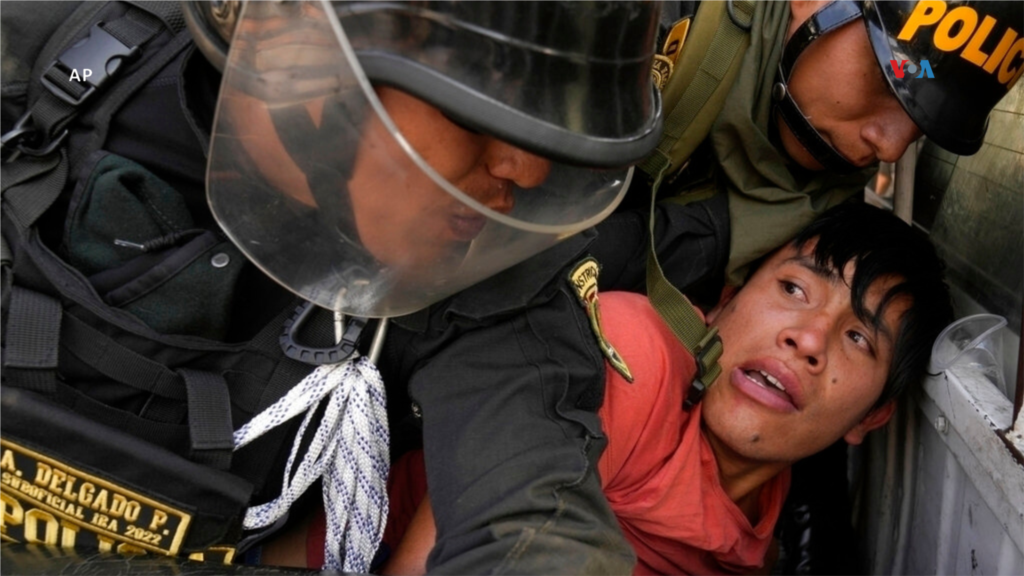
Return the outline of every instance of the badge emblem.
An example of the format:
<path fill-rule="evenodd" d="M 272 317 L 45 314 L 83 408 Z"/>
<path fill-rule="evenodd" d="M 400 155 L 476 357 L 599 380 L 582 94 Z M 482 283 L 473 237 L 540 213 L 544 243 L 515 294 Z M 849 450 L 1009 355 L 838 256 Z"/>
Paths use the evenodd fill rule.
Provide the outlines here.
<path fill-rule="evenodd" d="M 601 351 L 613 368 L 629 382 L 633 383 L 633 377 L 625 361 L 608 340 L 603 333 L 600 321 L 600 314 L 597 289 L 598 283 L 599 263 L 592 257 L 588 257 L 577 264 L 570 272 L 568 280 L 590 320 L 590 327 L 596 338 Z"/>
<path fill-rule="evenodd" d="M 663 91 L 668 82 L 673 70 L 673 64 L 671 60 L 665 56 L 657 54 L 652 64 L 652 77 L 655 84 L 659 91 Z"/>

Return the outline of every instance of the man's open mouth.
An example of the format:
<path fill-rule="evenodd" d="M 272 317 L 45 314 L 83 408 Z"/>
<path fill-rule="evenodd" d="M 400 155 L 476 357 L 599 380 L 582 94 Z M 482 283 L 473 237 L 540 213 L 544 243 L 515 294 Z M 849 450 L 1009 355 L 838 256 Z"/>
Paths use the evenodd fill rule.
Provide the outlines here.
<path fill-rule="evenodd" d="M 762 370 L 749 370 L 744 372 L 747 377 L 767 388 L 773 387 L 783 392 L 787 391 L 785 387 L 777 378 Z"/>
<path fill-rule="evenodd" d="M 797 410 L 796 402 L 790 394 L 780 378 L 762 369 L 739 369 L 740 386 L 747 394 L 772 407 L 788 411 Z"/>

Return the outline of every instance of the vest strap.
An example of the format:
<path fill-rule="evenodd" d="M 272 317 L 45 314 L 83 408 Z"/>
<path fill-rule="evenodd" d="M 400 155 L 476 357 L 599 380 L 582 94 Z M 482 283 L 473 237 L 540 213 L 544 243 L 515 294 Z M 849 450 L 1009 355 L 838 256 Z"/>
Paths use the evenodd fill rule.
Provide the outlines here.
<path fill-rule="evenodd" d="M 664 175 L 663 171 L 658 174 L 652 187 L 651 198 L 649 247 L 647 265 L 647 286 L 648 296 L 653 306 L 679 341 L 696 360 L 697 374 L 690 388 L 684 407 L 689 410 L 700 401 L 705 390 L 722 373 L 718 361 L 724 349 L 716 328 L 707 327 L 694 305 L 674 286 L 665 277 L 657 257 L 655 247 L 655 199 Z"/>
<path fill-rule="evenodd" d="M 702 2 L 694 19 L 697 26 L 689 34 L 690 38 L 683 46 L 679 64 L 675 69 L 663 94 L 668 112 L 662 139 L 657 148 L 638 167 L 653 178 L 667 168 L 669 174 L 675 174 L 706 136 L 714 119 L 720 113 L 749 43 L 749 31 L 754 11 L 754 2 L 747 0 L 731 1 L 727 3 L 715 2 Z M 709 25 L 717 22 L 713 35 L 708 34 Z M 684 90 L 671 105 L 675 95 L 680 89 Z"/>
<path fill-rule="evenodd" d="M 50 296 L 18 286 L 13 286 L 7 325 L 6 343 L 3 360 L 4 375 L 13 386 L 52 395 L 56 390 L 58 354 L 62 315 L 61 303 Z"/>

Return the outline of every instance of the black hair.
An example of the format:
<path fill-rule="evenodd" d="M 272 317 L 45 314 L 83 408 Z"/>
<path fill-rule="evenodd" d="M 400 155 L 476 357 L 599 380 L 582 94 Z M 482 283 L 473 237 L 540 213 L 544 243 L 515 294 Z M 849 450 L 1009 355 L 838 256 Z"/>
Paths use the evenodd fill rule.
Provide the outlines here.
<path fill-rule="evenodd" d="M 886 308 L 899 297 L 910 297 L 910 306 L 903 316 L 894 339 L 893 354 L 886 383 L 875 408 L 901 395 L 907 388 L 918 385 L 923 379 L 927 369 L 933 343 L 942 329 L 954 319 L 949 288 L 944 279 L 945 266 L 931 243 L 924 235 L 886 210 L 859 203 L 846 203 L 830 209 L 821 215 L 795 237 L 792 243 L 799 251 L 809 242 L 815 239 L 814 257 L 816 266 L 838 273 L 840 279 L 847 264 L 853 261 L 855 268 L 850 284 L 852 307 L 858 318 L 878 330 L 881 326 Z M 870 288 L 877 280 L 894 277 L 898 282 L 888 289 L 875 310 L 869 310 L 863 302 Z"/>

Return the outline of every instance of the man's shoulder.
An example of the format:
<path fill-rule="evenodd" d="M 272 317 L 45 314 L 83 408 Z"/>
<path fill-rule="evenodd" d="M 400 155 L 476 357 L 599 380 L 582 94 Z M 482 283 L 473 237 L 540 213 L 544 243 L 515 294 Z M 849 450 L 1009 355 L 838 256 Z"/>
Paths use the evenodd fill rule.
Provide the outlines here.
<path fill-rule="evenodd" d="M 639 352 L 662 353 L 670 355 L 681 354 L 690 355 L 674 335 L 646 296 L 634 293 L 610 291 L 600 294 L 601 319 L 606 333 L 613 344 L 624 349 L 633 349 Z"/>
<path fill-rule="evenodd" d="M 580 261 L 597 234 L 593 229 L 587 229 L 518 264 L 463 290 L 442 303 L 435 305 L 435 310 L 445 315 L 455 314 L 462 317 L 478 320 L 520 313 L 532 308 L 543 305 L 559 292 L 568 290 L 569 271 Z"/>
<path fill-rule="evenodd" d="M 612 396 L 623 395 L 638 410 L 647 412 L 655 408 L 655 404 L 660 403 L 671 396 L 670 404 L 675 407 L 681 406 L 683 396 L 696 373 L 696 365 L 694 359 L 667 326 L 646 296 L 623 292 L 606 292 L 600 296 L 600 313 L 602 329 L 607 339 L 620 355 L 632 374 L 633 380 L 629 382 L 612 371 L 608 371 L 607 393 Z"/>
<path fill-rule="evenodd" d="M 519 264 L 415 313 L 392 319 L 393 323 L 415 340 L 416 346 L 406 346 L 403 355 L 414 349 L 417 356 L 429 356 L 437 361 L 443 353 L 466 354 L 466 346 L 472 347 L 473 355 L 510 358 L 522 353 L 523 342 L 539 343 L 543 349 L 557 339 L 561 348 L 560 363 L 577 354 L 591 358 L 590 364 L 598 367 L 600 354 L 589 330 L 585 310 L 571 292 L 569 274 L 575 263 L 582 259 L 593 237 L 592 231 L 587 230 Z M 481 343 L 492 341 L 503 343 L 496 346 L 485 346 Z M 465 360 L 463 356 L 453 360 L 457 363 Z M 517 340 L 516 334 L 525 337 L 524 341 Z M 521 328 L 524 323 L 531 327 L 527 330 Z"/>
<path fill-rule="evenodd" d="M 613 503 L 634 502 L 640 488 L 648 494 L 662 493 L 666 487 L 647 481 L 660 471 L 668 461 L 673 460 L 684 440 L 691 414 L 682 408 L 686 392 L 696 372 L 694 360 L 668 328 L 645 296 L 621 292 L 608 292 L 600 296 L 602 320 L 608 339 L 616 348 L 634 376 L 631 382 L 612 370 L 607 371 L 604 403 L 598 412 L 610 444 L 599 464 L 606 491 Z"/>

